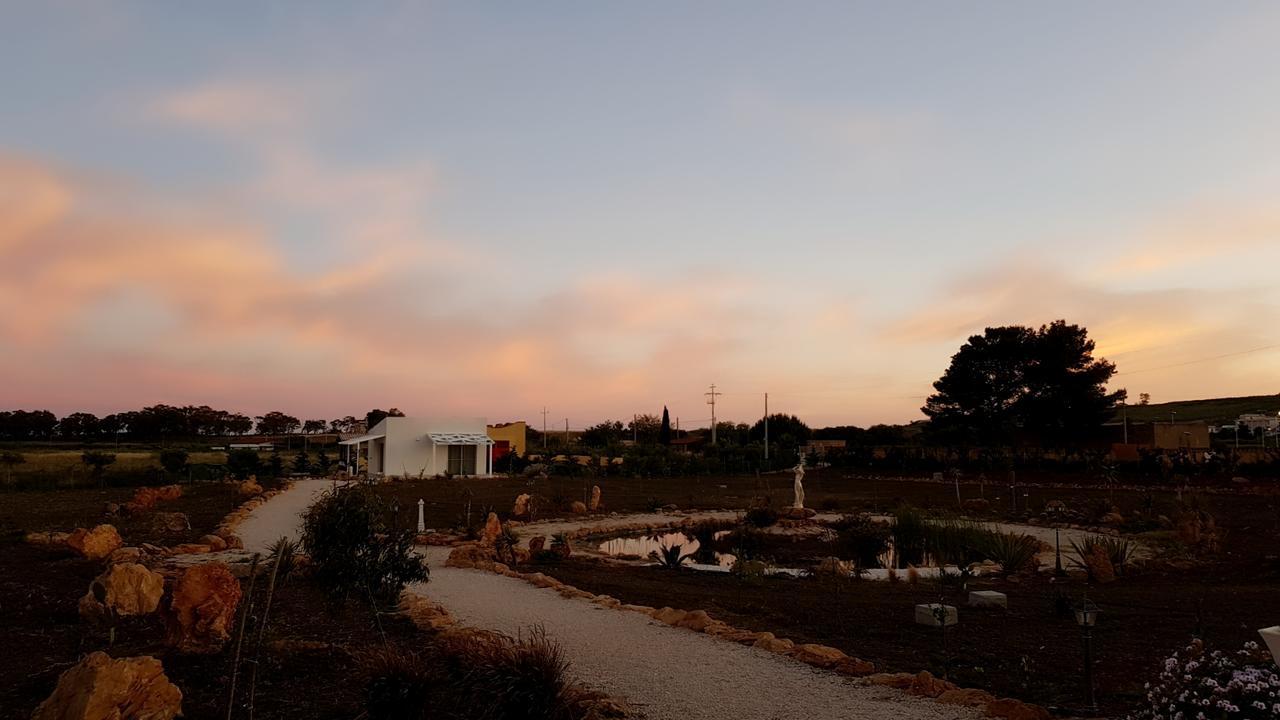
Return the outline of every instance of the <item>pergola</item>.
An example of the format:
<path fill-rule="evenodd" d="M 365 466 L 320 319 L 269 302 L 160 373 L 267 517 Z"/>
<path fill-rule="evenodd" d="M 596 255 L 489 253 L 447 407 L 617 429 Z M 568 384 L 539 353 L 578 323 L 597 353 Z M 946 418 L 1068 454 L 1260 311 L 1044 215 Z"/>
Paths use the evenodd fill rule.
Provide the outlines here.
<path fill-rule="evenodd" d="M 448 432 L 431 432 L 426 435 L 433 442 L 432 454 L 433 466 L 439 467 L 437 452 L 441 445 L 447 447 L 451 445 L 478 446 L 486 446 L 488 450 L 486 454 L 486 463 L 483 474 L 488 475 L 492 474 L 494 441 L 485 434 L 481 433 L 463 432 L 454 433 Z"/>

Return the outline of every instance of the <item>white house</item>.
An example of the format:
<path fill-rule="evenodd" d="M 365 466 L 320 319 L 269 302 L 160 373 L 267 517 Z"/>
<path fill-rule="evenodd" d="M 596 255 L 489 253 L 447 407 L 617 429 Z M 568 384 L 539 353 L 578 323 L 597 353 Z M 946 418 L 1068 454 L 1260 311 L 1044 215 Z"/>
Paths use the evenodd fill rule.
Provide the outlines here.
<path fill-rule="evenodd" d="M 364 434 L 341 442 L 344 450 L 343 461 L 351 473 L 365 472 L 370 476 L 432 476 L 441 475 L 488 476 L 492 474 L 492 454 L 493 442 L 486 433 L 486 418 L 437 419 L 406 417 L 387 417 Z"/>

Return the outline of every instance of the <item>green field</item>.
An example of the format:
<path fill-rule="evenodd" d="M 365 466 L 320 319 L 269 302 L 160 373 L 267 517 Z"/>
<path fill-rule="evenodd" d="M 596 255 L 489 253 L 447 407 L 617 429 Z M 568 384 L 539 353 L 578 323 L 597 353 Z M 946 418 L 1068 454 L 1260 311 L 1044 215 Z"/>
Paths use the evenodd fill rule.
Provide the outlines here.
<path fill-rule="evenodd" d="M 1280 411 L 1280 394 L 1179 401 L 1141 405 L 1129 405 L 1127 411 L 1129 422 L 1169 421 L 1171 412 L 1176 413 L 1173 417 L 1178 421 L 1197 421 L 1202 420 L 1212 425 L 1218 425 L 1234 423 L 1240 414 L 1262 412 L 1275 414 Z"/>

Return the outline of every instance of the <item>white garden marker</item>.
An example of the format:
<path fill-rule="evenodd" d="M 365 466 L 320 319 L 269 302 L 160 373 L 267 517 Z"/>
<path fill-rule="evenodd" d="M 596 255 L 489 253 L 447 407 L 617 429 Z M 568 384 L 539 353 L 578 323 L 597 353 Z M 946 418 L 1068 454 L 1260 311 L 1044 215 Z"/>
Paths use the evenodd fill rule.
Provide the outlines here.
<path fill-rule="evenodd" d="M 1278 666 L 1280 666 L 1280 625 L 1258 630 L 1266 644 Z"/>
<path fill-rule="evenodd" d="M 420 498 L 417 503 L 418 509 L 417 528 L 417 532 L 421 533 L 425 531 L 424 512 L 425 501 Z"/>

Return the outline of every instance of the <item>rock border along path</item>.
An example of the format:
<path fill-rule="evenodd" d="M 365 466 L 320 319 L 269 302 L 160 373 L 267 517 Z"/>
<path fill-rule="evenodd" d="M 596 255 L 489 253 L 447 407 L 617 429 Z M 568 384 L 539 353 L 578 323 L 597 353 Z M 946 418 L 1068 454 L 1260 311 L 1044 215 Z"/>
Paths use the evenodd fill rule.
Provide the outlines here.
<path fill-rule="evenodd" d="M 624 699 L 652 720 L 779 720 L 796 717 L 830 718 L 834 720 L 968 720 L 982 716 L 975 709 L 944 705 L 882 686 L 870 685 L 760 649 L 719 641 L 712 637 L 659 623 L 638 613 L 620 612 L 494 573 L 444 567 L 449 548 L 425 548 L 431 568 L 430 583 L 412 585 L 408 590 L 442 606 L 463 625 L 517 635 L 539 625 L 561 646 L 572 665 L 570 672 L 580 684 Z M 301 514 L 320 492 L 332 486 L 331 481 L 302 481 L 253 512 L 238 529 L 247 551 L 260 551 L 283 534 L 298 534 Z M 645 523 L 647 515 L 539 524 L 528 526 L 541 532 L 558 525 L 570 530 L 584 525 Z M 654 524 L 671 523 L 673 516 L 653 515 Z"/>

